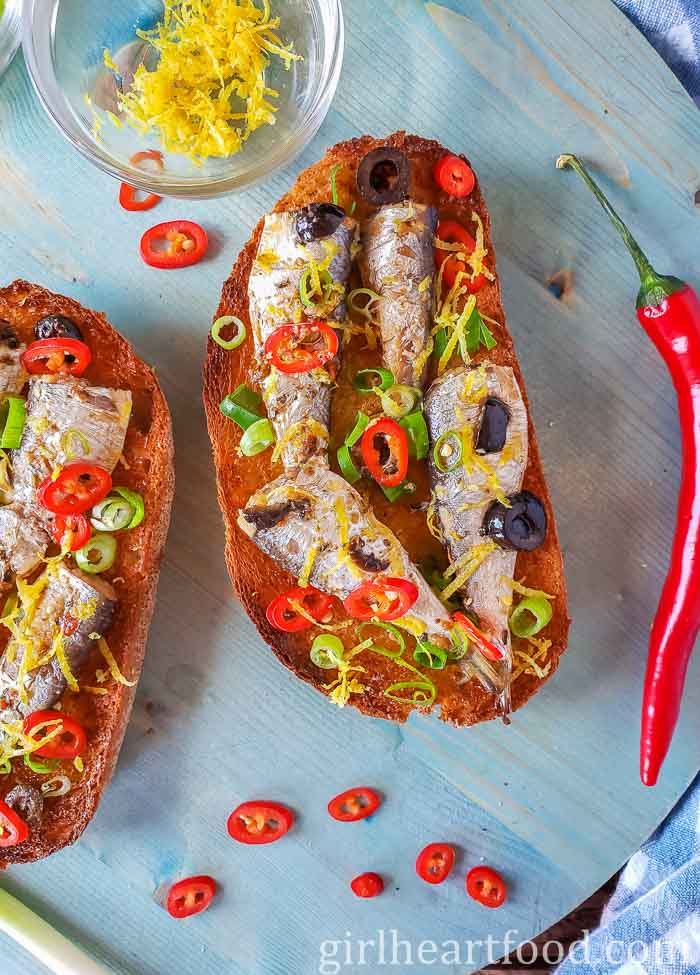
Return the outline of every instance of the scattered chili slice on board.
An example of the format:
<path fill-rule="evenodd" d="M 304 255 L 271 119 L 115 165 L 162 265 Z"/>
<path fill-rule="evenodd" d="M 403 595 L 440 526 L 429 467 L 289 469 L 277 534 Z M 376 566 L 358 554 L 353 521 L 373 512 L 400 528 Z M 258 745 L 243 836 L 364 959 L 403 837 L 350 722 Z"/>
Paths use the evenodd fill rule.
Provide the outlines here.
<path fill-rule="evenodd" d="M 354 894 L 361 898 L 370 898 L 380 895 L 384 889 L 384 882 L 380 875 L 374 872 L 366 872 L 354 878 L 351 882 L 351 888 Z"/>
<path fill-rule="evenodd" d="M 56 515 L 51 526 L 52 539 L 61 546 L 67 533 L 71 535 L 70 544 L 70 551 L 74 552 L 80 549 L 89 541 L 91 533 L 90 522 L 84 515 Z"/>
<path fill-rule="evenodd" d="M 7 848 L 16 846 L 26 841 L 29 836 L 29 828 L 26 822 L 8 805 L 4 801 L 0 800 L 0 848 Z"/>
<path fill-rule="evenodd" d="M 144 211 L 152 208 L 161 200 L 161 196 L 151 193 L 139 198 L 136 194 L 142 192 L 124 181 L 120 187 L 119 200 L 120 204 L 125 210 L 133 212 Z M 156 150 L 148 150 L 135 153 L 129 160 L 132 165 L 139 166 L 142 161 L 152 161 L 156 163 L 157 170 L 162 172 L 164 167 L 162 154 Z"/>
<path fill-rule="evenodd" d="M 212 877 L 204 875 L 184 879 L 173 885 L 168 894 L 166 904 L 167 911 L 173 918 L 181 919 L 201 913 L 208 908 L 217 890 L 216 882 Z"/>
<path fill-rule="evenodd" d="M 21 362 L 26 371 L 32 375 L 45 374 L 69 374 L 76 377 L 82 376 L 91 361 L 92 355 L 89 347 L 81 340 L 65 337 L 40 339 L 30 344 L 21 355 Z"/>
<path fill-rule="evenodd" d="M 349 615 L 357 620 L 370 620 L 375 618 L 382 621 L 392 621 L 405 615 L 418 598 L 418 587 L 408 579 L 389 577 L 381 577 L 366 581 L 348 595 L 343 604 Z"/>
<path fill-rule="evenodd" d="M 466 879 L 466 887 L 468 895 L 482 905 L 491 908 L 498 908 L 505 902 L 507 895 L 507 889 L 504 881 L 498 872 L 487 866 L 479 866 L 470 870 Z"/>
<path fill-rule="evenodd" d="M 287 833 L 293 825 L 295 817 L 293 812 L 282 804 L 265 801 L 249 801 L 241 804 L 230 815 L 227 824 L 228 833 L 236 841 L 250 845 L 260 845 L 275 842 Z"/>
<path fill-rule="evenodd" d="M 409 455 L 408 438 L 405 430 L 393 419 L 385 417 L 370 424 L 363 433 L 360 445 L 363 463 L 372 478 L 382 487 L 392 487 L 401 483 L 407 475 Z"/>
<path fill-rule="evenodd" d="M 331 817 L 340 822 L 355 822 L 366 818 L 374 814 L 381 804 L 380 796 L 372 789 L 368 787 L 358 787 L 346 791 L 334 797 L 328 804 L 328 811 Z"/>
<path fill-rule="evenodd" d="M 152 267 L 162 269 L 179 269 L 199 262 L 206 252 L 208 245 L 208 237 L 206 231 L 197 223 L 185 220 L 176 220 L 155 225 L 146 231 L 141 238 L 140 253 L 145 263 Z"/>
<path fill-rule="evenodd" d="M 23 732 L 26 736 L 33 738 L 32 731 L 40 725 L 47 725 L 40 729 L 39 733 L 42 738 L 60 726 L 62 732 L 31 753 L 43 758 L 72 760 L 85 754 L 87 747 L 87 738 L 84 728 L 76 720 L 60 711 L 50 710 L 32 712 L 24 721 Z"/>
<path fill-rule="evenodd" d="M 452 614 L 452 619 L 459 627 L 465 631 L 470 641 L 483 656 L 492 661 L 499 661 L 505 658 L 505 651 L 495 643 L 489 640 L 466 615 L 459 611 Z"/>
<path fill-rule="evenodd" d="M 87 463 L 75 463 L 64 466 L 55 478 L 51 475 L 38 487 L 37 496 L 40 503 L 51 512 L 58 515 L 74 515 L 83 513 L 103 499 L 110 492 L 112 485 L 111 475 L 102 467 Z"/>
<path fill-rule="evenodd" d="M 326 622 L 330 619 L 333 602 L 332 597 L 312 587 L 295 587 L 275 597 L 268 606 L 266 612 L 266 618 L 271 625 L 282 632 L 297 632 L 313 626 L 313 622 L 300 613 L 291 603 L 297 603 L 315 620 L 320 623 Z"/>
<path fill-rule="evenodd" d="M 466 161 L 457 156 L 450 154 L 439 159 L 433 169 L 434 178 L 440 188 L 451 196 L 458 198 L 464 198 L 471 193 L 475 185 L 475 176 L 473 171 Z"/>
<path fill-rule="evenodd" d="M 275 329 L 268 337 L 265 343 L 264 350 L 266 359 L 281 372 L 288 374 L 302 373 L 321 367 L 334 358 L 338 351 L 339 343 L 337 334 L 332 327 L 320 320 L 284 324 Z"/>
<path fill-rule="evenodd" d="M 416 871 L 419 877 L 428 883 L 435 885 L 442 883 L 449 875 L 453 867 L 455 859 L 455 852 L 453 847 L 445 843 L 433 843 L 426 846 L 418 855 L 416 862 Z"/>

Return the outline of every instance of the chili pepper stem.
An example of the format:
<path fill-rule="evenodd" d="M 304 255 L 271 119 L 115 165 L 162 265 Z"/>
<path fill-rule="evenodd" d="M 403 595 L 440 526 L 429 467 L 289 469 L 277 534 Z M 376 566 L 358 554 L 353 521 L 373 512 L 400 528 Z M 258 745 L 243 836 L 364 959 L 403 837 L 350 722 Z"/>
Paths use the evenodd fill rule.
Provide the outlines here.
<path fill-rule="evenodd" d="M 659 306 L 665 298 L 685 287 L 685 283 L 676 277 L 661 275 L 655 271 L 640 246 L 598 185 L 578 158 L 572 154 L 565 153 L 558 156 L 555 163 L 558 169 L 571 168 L 577 173 L 596 198 L 618 232 L 635 263 L 640 279 L 641 285 L 637 298 L 637 308 Z"/>

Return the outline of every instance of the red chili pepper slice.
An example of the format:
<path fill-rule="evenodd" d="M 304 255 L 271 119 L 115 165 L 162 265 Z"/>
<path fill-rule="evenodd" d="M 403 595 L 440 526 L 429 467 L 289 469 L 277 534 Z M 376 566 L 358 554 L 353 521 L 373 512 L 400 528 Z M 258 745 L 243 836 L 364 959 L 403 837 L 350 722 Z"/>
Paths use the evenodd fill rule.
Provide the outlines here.
<path fill-rule="evenodd" d="M 313 626 L 312 622 L 307 619 L 292 606 L 292 602 L 300 604 L 307 613 L 320 623 L 330 620 L 333 601 L 332 597 L 312 587 L 295 587 L 276 597 L 267 607 L 266 616 L 269 623 L 275 628 L 284 632 L 297 632 Z"/>
<path fill-rule="evenodd" d="M 79 340 L 66 337 L 58 337 L 39 340 L 30 344 L 21 356 L 21 362 L 27 372 L 33 375 L 51 373 L 57 374 L 61 373 L 68 374 L 78 377 L 84 373 L 90 363 L 92 356 L 90 349 L 85 343 Z"/>
<path fill-rule="evenodd" d="M 288 374 L 303 373 L 322 366 L 334 358 L 338 351 L 339 344 L 337 334 L 332 327 L 320 320 L 285 324 L 275 329 L 267 338 L 264 349 L 266 358 L 280 371 Z"/>
<path fill-rule="evenodd" d="M 293 812 L 283 805 L 277 803 L 265 801 L 249 801 L 241 804 L 230 815 L 227 824 L 228 833 L 234 839 L 239 842 L 250 845 L 257 845 L 271 843 L 277 841 L 289 831 L 293 825 L 295 817 Z"/>
<path fill-rule="evenodd" d="M 419 854 L 416 861 L 416 871 L 419 877 L 430 884 L 440 884 L 447 878 L 453 867 L 455 859 L 455 852 L 453 847 L 445 843 L 433 843 L 426 846 Z"/>
<path fill-rule="evenodd" d="M 355 822 L 366 818 L 374 814 L 381 803 L 381 798 L 374 790 L 368 787 L 358 787 L 346 791 L 334 797 L 328 804 L 328 811 L 332 818 L 341 822 Z"/>
<path fill-rule="evenodd" d="M 162 198 L 158 195 L 153 193 L 140 198 L 136 196 L 139 190 L 127 183 L 123 182 L 120 187 L 119 200 L 120 204 L 124 209 L 132 212 L 148 210 L 157 204 Z M 162 171 L 164 167 L 162 154 L 156 150 L 136 152 L 130 159 L 130 163 L 135 166 L 147 160 L 155 162 L 157 170 Z"/>
<path fill-rule="evenodd" d="M 375 618 L 384 621 L 392 621 L 405 615 L 418 598 L 418 587 L 408 579 L 388 577 L 379 577 L 363 583 L 346 597 L 343 604 L 348 614 L 353 618 L 361 620 L 369 620 Z"/>
<path fill-rule="evenodd" d="M 20 818 L 14 810 L 0 799 L 0 848 L 7 848 L 16 846 L 28 839 L 29 835 L 29 828 L 26 822 Z"/>
<path fill-rule="evenodd" d="M 50 511 L 58 515 L 76 515 L 88 510 L 108 495 L 112 485 L 112 477 L 104 468 L 92 464 L 79 462 L 67 465 L 63 468 L 55 479 L 50 476 L 41 484 L 37 492 L 38 501 Z"/>
<path fill-rule="evenodd" d="M 217 890 L 216 881 L 210 876 L 202 875 L 184 879 L 173 885 L 168 894 L 166 905 L 168 913 L 174 918 L 179 919 L 189 917 L 202 912 L 208 908 Z"/>
<path fill-rule="evenodd" d="M 57 544 L 62 545 L 66 533 L 71 533 L 70 551 L 74 552 L 83 547 L 90 540 L 91 527 L 87 518 L 83 514 L 77 515 L 56 515 L 51 526 L 51 533 L 54 540 Z"/>
<path fill-rule="evenodd" d="M 400 484 L 406 477 L 408 466 L 409 453 L 407 433 L 395 420 L 385 417 L 369 425 L 364 431 L 361 442 L 361 453 L 364 464 L 372 478 L 383 487 L 391 487 Z"/>
<path fill-rule="evenodd" d="M 438 239 L 447 243 L 463 245 L 465 254 L 471 254 L 476 246 L 475 240 L 463 226 L 456 221 L 450 220 L 443 220 L 438 224 L 436 235 Z M 439 270 L 444 261 L 442 280 L 443 285 L 448 289 L 454 285 L 458 271 L 469 275 L 471 269 L 466 263 L 455 255 L 450 256 L 450 252 L 435 246 L 434 252 L 435 267 Z M 470 293 L 476 293 L 486 284 L 486 277 L 482 274 L 478 274 L 470 280 L 466 280 L 467 288 Z"/>
<path fill-rule="evenodd" d="M 87 737 L 84 729 L 76 720 L 60 711 L 47 710 L 33 712 L 25 719 L 23 727 L 23 734 L 33 738 L 32 731 L 39 725 L 48 722 L 60 722 L 62 727 L 61 733 L 31 754 L 44 758 L 62 759 L 71 760 L 84 754 L 87 749 Z M 39 731 L 39 740 L 47 734 L 55 730 L 57 725 L 51 724 Z"/>
<path fill-rule="evenodd" d="M 145 232 L 141 238 L 140 251 L 142 258 L 149 266 L 162 269 L 176 269 L 196 264 L 204 255 L 208 246 L 208 237 L 206 231 L 197 223 L 185 220 L 177 220 L 157 224 Z M 168 245 L 157 249 L 157 244 Z"/>
<path fill-rule="evenodd" d="M 472 644 L 488 659 L 494 661 L 501 661 L 505 656 L 505 652 L 501 647 L 490 641 L 466 615 L 460 612 L 454 612 L 451 617 L 453 621 L 466 631 Z"/>
<path fill-rule="evenodd" d="M 354 878 L 351 882 L 351 889 L 356 896 L 363 898 L 369 898 L 377 896 L 384 890 L 384 884 L 383 880 L 379 874 L 372 872 L 366 872 Z"/>
<path fill-rule="evenodd" d="M 471 168 L 466 161 L 457 156 L 451 154 L 443 157 L 435 164 L 433 172 L 434 177 L 440 188 L 453 197 L 462 198 L 468 196 L 473 190 L 475 183 L 475 176 Z"/>
<path fill-rule="evenodd" d="M 504 881 L 498 872 L 487 866 L 478 866 L 469 871 L 466 880 L 466 888 L 469 896 L 484 906 L 491 908 L 498 908 L 505 902 L 507 895 L 507 889 Z"/>

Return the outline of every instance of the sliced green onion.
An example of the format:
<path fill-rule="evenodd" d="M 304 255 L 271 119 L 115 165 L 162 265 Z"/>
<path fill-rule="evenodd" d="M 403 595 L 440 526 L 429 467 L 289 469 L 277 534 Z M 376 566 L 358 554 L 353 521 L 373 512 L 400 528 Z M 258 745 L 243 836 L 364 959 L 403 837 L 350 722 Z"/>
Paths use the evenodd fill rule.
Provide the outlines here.
<path fill-rule="evenodd" d="M 351 217 L 354 213 L 356 209 L 357 205 L 357 201 L 353 199 L 349 212 L 349 214 Z"/>
<path fill-rule="evenodd" d="M 144 501 L 140 494 L 125 487 L 116 487 L 109 495 L 95 506 L 92 511 L 91 523 L 97 531 L 110 532 L 134 528 L 141 524 L 145 517 Z"/>
<path fill-rule="evenodd" d="M 315 665 L 323 669 L 330 669 L 337 668 L 344 658 L 345 649 L 341 639 L 333 634 L 324 633 L 315 637 L 310 650 L 310 658 Z"/>
<path fill-rule="evenodd" d="M 451 472 L 457 468 L 461 462 L 463 453 L 462 440 L 459 431 L 451 430 L 442 434 L 438 439 L 433 448 L 433 458 L 435 465 L 440 472 L 445 473 Z"/>
<path fill-rule="evenodd" d="M 259 407 L 262 401 L 262 397 L 244 384 L 240 384 L 232 394 L 227 395 L 220 405 L 221 412 L 228 418 L 232 420 L 240 427 L 245 430 L 261 418 Z"/>
<path fill-rule="evenodd" d="M 381 296 L 376 292 L 368 288 L 356 288 L 349 292 L 346 298 L 346 304 L 349 310 L 361 316 L 367 321 L 372 321 L 372 316 L 371 307 L 373 303 L 381 301 Z M 361 305 L 356 304 L 359 297 L 366 297 L 367 301 Z"/>
<path fill-rule="evenodd" d="M 91 574 L 98 574 L 111 568 L 115 561 L 117 550 L 117 542 L 114 536 L 110 534 L 97 533 L 80 549 L 74 553 L 75 560 L 80 569 Z"/>
<path fill-rule="evenodd" d="M 9 775 L 12 771 L 12 767 L 11 762 L 6 758 L 0 765 L 0 775 Z"/>
<path fill-rule="evenodd" d="M 408 438 L 409 452 L 409 456 L 418 460 L 426 459 L 429 446 L 429 437 L 428 430 L 424 415 L 421 410 L 410 413 L 399 421 L 399 425 L 406 431 Z"/>
<path fill-rule="evenodd" d="M 391 371 L 382 367 L 375 368 L 366 368 L 358 371 L 353 380 L 354 387 L 360 392 L 366 394 L 377 392 L 378 390 L 387 391 L 394 383 L 394 377 Z"/>
<path fill-rule="evenodd" d="M 15 396 L 6 396 L 0 405 L 0 424 L 2 431 L 0 438 L 0 449 L 15 449 L 20 447 L 26 416 L 25 400 Z"/>
<path fill-rule="evenodd" d="M 394 384 L 385 391 L 380 388 L 375 390 L 379 395 L 384 413 L 391 418 L 398 419 L 406 416 L 414 410 L 422 398 L 421 389 L 403 384 Z"/>
<path fill-rule="evenodd" d="M 447 651 L 447 656 L 450 661 L 457 661 L 463 658 L 468 652 L 470 644 L 465 632 L 462 627 L 457 626 L 452 628 L 451 634 L 454 641 L 456 635 L 458 642 L 453 642 Z"/>
<path fill-rule="evenodd" d="M 438 360 L 441 358 L 448 344 L 448 339 L 447 330 L 443 327 L 437 331 L 434 337 L 433 356 Z"/>
<path fill-rule="evenodd" d="M 243 456 L 250 457 L 257 455 L 271 446 L 275 441 L 275 434 L 270 420 L 266 418 L 261 418 L 256 421 L 246 428 L 240 442 L 240 451 Z"/>
<path fill-rule="evenodd" d="M 347 444 L 342 444 L 337 451 L 337 461 L 342 475 L 350 484 L 354 484 L 361 479 L 362 475 L 355 465 L 351 456 L 350 449 Z"/>
<path fill-rule="evenodd" d="M 81 456 L 86 456 L 90 453 L 91 449 L 90 441 L 81 431 L 74 428 L 69 428 L 60 436 L 60 447 L 67 460 L 73 460 Z M 75 450 L 74 442 L 77 442 L 79 450 Z"/>
<path fill-rule="evenodd" d="M 126 487 L 120 486 L 113 487 L 113 493 L 117 494 L 131 505 L 134 513 L 131 520 L 127 526 L 128 529 L 133 529 L 143 522 L 145 515 L 145 511 L 144 500 L 141 494 Z"/>
<path fill-rule="evenodd" d="M 448 652 L 427 640 L 419 640 L 413 654 L 413 659 L 422 666 L 432 669 L 444 669 L 448 658 Z"/>
<path fill-rule="evenodd" d="M 328 299 L 330 295 L 333 284 L 333 280 L 329 271 L 324 268 L 317 269 L 317 272 L 322 293 L 318 294 L 312 288 L 312 284 L 313 268 L 307 267 L 303 272 L 300 278 L 299 285 L 299 292 L 302 304 L 309 307 Z"/>
<path fill-rule="evenodd" d="M 514 635 L 521 637 L 530 637 L 536 635 L 551 621 L 553 612 L 551 602 L 542 594 L 541 596 L 530 596 L 521 600 L 510 616 L 510 628 Z"/>
<path fill-rule="evenodd" d="M 398 645 L 398 650 L 392 650 L 374 645 L 372 651 L 393 659 L 401 656 L 405 649 L 405 640 L 400 630 L 395 626 L 390 623 L 377 620 L 363 622 L 358 629 L 358 634 L 362 640 L 362 631 L 369 627 L 378 627 L 388 632 Z"/>
<path fill-rule="evenodd" d="M 435 685 L 431 682 L 426 681 L 405 681 L 393 683 L 383 691 L 384 696 L 396 702 L 423 707 L 431 706 L 435 700 L 437 692 Z M 413 691 L 410 696 L 402 694 L 401 691 Z"/>
<path fill-rule="evenodd" d="M 247 331 L 243 322 L 235 316 L 220 316 L 213 324 L 211 330 L 211 338 L 223 349 L 229 351 L 238 348 L 246 338 Z M 235 325 L 237 331 L 230 340 L 221 339 L 221 332 L 230 325 Z"/>
<path fill-rule="evenodd" d="M 386 487 L 382 486 L 382 490 L 386 498 L 392 503 L 399 499 L 403 494 L 413 494 L 416 489 L 415 483 L 405 480 L 398 485 L 390 487 Z"/>
<path fill-rule="evenodd" d="M 53 773 L 57 769 L 59 764 L 57 760 L 47 759 L 40 761 L 32 757 L 32 754 L 24 754 L 24 762 L 27 767 L 31 769 L 34 773 L 44 775 Z"/>
<path fill-rule="evenodd" d="M 359 440 L 367 426 L 369 425 L 370 419 L 368 415 L 360 411 L 357 416 L 355 423 L 351 431 L 346 437 L 344 442 L 347 446 L 351 447 Z"/>
<path fill-rule="evenodd" d="M 336 181 L 337 173 L 343 168 L 341 164 L 334 165 L 330 172 L 330 180 L 332 199 L 332 203 L 337 206 L 338 204 L 338 195 Z"/>

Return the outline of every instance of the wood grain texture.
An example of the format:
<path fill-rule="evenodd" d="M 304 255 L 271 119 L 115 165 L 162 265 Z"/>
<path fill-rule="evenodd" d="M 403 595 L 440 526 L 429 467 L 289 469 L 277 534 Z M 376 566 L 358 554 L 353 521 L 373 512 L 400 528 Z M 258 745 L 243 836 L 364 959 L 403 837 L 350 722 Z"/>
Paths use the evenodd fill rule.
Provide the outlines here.
<path fill-rule="evenodd" d="M 382 928 L 414 941 L 501 938 L 510 927 L 526 940 L 566 913 L 604 882 L 650 832 L 695 773 L 700 726 L 697 662 L 691 669 L 683 716 L 660 786 L 644 792 L 636 775 L 639 704 L 647 636 L 670 545 L 678 477 L 677 419 L 671 383 L 633 317 L 634 273 L 606 223 L 574 177 L 552 168 L 559 151 L 578 151 L 606 174 L 605 184 L 659 265 L 696 284 L 700 139 L 696 110 L 657 56 L 608 0 L 571 4 L 542 0 L 425 3 L 420 0 L 347 0 L 348 47 L 338 94 L 320 134 L 295 165 L 237 197 L 195 205 L 166 200 L 152 213 L 127 215 L 116 206 L 117 186 L 70 150 L 34 103 L 20 58 L 0 82 L 0 262 L 4 281 L 26 276 L 105 312 L 156 369 L 174 414 L 178 478 L 173 520 L 143 677 L 117 775 L 94 822 L 79 844 L 42 864 L 14 870 L 1 882 L 121 966 L 140 975 L 192 970 L 207 975 L 282 975 L 317 972 L 323 939 L 374 938 Z M 569 649 L 556 676 L 506 730 L 495 725 L 460 732 L 419 716 L 401 728 L 336 711 L 277 664 L 230 593 L 200 393 L 200 371 L 207 328 L 232 261 L 259 217 L 330 144 L 366 131 L 381 134 L 401 127 L 461 149 L 474 160 L 490 210 L 506 309 L 530 395 L 565 552 L 573 624 Z M 173 275 L 145 268 L 137 257 L 138 239 L 147 225 L 176 216 L 198 219 L 212 235 L 212 253 L 204 264 Z M 224 819 L 238 801 L 255 795 L 288 801 L 301 814 L 295 832 L 270 849 L 246 850 L 227 841 Z M 174 925 L 154 900 L 160 885 L 191 872 L 212 872 L 224 887 L 213 909 L 192 923 Z M 382 814 L 354 828 L 330 823 L 324 808 L 329 796 L 361 780 L 385 791 Z M 506 908 L 489 914 L 466 900 L 461 877 L 481 857 L 506 873 L 513 893 Z M 445 837 L 462 850 L 454 879 L 434 891 L 417 882 L 412 865 L 420 845 Z M 366 904 L 351 897 L 347 881 L 363 869 L 380 870 L 389 880 L 384 897 Z M 427 972 L 455 975 L 482 966 L 486 949 L 475 945 L 471 963 L 422 965 Z M 28 971 L 21 951 L 2 944 L 2 975 Z M 574 285 L 557 301 L 545 283 L 562 268 L 572 271 Z M 357 964 L 357 957 L 341 974 L 383 970 Z"/>

